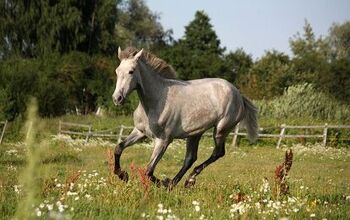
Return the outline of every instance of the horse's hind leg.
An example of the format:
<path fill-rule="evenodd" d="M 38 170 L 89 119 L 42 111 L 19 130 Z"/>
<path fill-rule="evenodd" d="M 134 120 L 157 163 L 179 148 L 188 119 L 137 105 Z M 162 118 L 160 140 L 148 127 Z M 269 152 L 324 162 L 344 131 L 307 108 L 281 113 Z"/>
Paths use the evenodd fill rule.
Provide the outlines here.
<path fill-rule="evenodd" d="M 181 169 L 178 173 L 169 183 L 165 183 L 165 185 L 168 185 L 169 189 L 171 189 L 175 186 L 176 186 L 183 176 L 187 171 L 193 164 L 196 161 L 197 157 L 198 146 L 201 135 L 197 135 L 199 136 L 194 136 L 187 138 L 186 145 L 186 153 L 184 163 Z"/>
<path fill-rule="evenodd" d="M 126 139 L 121 142 L 116 146 L 114 155 L 115 159 L 115 163 L 114 172 L 121 180 L 128 181 L 128 176 L 127 172 L 122 170 L 120 164 L 120 158 L 124 149 L 142 139 L 146 136 L 140 131 L 136 128 L 133 129 L 133 130 Z"/>
<path fill-rule="evenodd" d="M 201 173 L 203 169 L 207 167 L 209 165 L 225 155 L 225 139 L 229 132 L 227 131 L 221 131 L 217 132 L 215 128 L 214 133 L 214 138 L 215 146 L 211 156 L 205 161 L 201 164 L 194 168 L 194 169 L 188 178 L 185 183 L 185 187 L 189 187 L 195 184 L 195 177 Z"/>

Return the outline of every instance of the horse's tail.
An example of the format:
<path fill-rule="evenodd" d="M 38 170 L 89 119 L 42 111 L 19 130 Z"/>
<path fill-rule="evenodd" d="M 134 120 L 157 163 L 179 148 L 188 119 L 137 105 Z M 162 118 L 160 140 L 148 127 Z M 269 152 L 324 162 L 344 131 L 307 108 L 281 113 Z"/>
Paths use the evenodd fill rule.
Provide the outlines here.
<path fill-rule="evenodd" d="M 258 110 L 251 101 L 244 96 L 242 95 L 245 110 L 244 111 L 244 117 L 242 121 L 244 126 L 246 127 L 248 135 L 248 139 L 252 142 L 255 142 L 258 136 L 258 131 L 257 114 Z"/>

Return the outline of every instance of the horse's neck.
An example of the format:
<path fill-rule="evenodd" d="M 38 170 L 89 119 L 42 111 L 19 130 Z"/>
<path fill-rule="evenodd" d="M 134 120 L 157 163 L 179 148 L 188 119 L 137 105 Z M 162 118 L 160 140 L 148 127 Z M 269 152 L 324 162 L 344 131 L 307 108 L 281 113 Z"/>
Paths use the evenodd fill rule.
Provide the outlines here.
<path fill-rule="evenodd" d="M 147 113 L 152 107 L 156 107 L 159 102 L 162 102 L 165 96 L 167 89 L 167 84 L 166 79 L 162 77 L 155 73 L 153 73 L 151 69 L 144 64 L 140 62 L 140 71 L 139 86 L 137 90 L 141 103 L 146 111 Z"/>

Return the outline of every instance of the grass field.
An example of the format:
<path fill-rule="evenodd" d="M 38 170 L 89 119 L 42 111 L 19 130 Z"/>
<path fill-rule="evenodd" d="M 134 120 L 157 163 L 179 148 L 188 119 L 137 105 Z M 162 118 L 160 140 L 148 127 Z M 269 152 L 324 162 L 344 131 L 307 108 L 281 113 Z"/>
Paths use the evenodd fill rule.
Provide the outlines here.
<path fill-rule="evenodd" d="M 277 150 L 273 146 L 255 147 L 242 144 L 239 148 L 234 149 L 228 145 L 226 156 L 209 167 L 198 177 L 196 185 L 191 189 L 184 188 L 183 181 L 170 193 L 164 188 L 158 188 L 142 179 L 142 168 L 146 165 L 152 150 L 151 143 L 142 143 L 126 150 L 122 158 L 122 164 L 132 177 L 128 183 L 122 182 L 110 174 L 108 163 L 113 144 L 108 142 L 94 140 L 85 145 L 82 141 L 74 141 L 67 137 L 56 136 L 47 141 L 28 146 L 21 142 L 2 145 L 0 149 L 0 195 L 1 219 L 28 217 L 48 219 L 143 219 L 224 219 L 233 218 L 252 219 L 257 218 L 278 219 L 284 217 L 295 219 L 313 218 L 320 219 L 346 219 L 350 214 L 350 166 L 349 161 L 350 153 L 348 149 L 323 148 L 317 144 L 307 147 L 300 145 L 294 145 L 294 161 L 289 176 L 290 194 L 286 196 L 277 196 L 274 192 L 274 169 L 283 161 L 285 149 Z M 184 151 L 183 141 L 177 141 L 171 145 L 157 168 L 156 173 L 160 178 L 173 177 L 183 163 Z M 207 158 L 212 150 L 210 139 L 204 139 L 201 143 L 197 164 Z M 25 155 L 31 155 L 31 159 L 27 160 Z"/>
<path fill-rule="evenodd" d="M 21 135 L 24 141 L 8 141 L 0 146 L 0 219 L 7 219 L 188 219 L 348 219 L 350 215 L 350 151 L 349 147 L 337 148 L 325 148 L 318 144 L 303 145 L 299 144 L 289 144 L 281 149 L 276 149 L 274 142 L 260 142 L 256 145 L 249 145 L 243 140 L 238 148 L 232 148 L 230 144 L 231 140 L 227 139 L 226 156 L 206 169 L 199 175 L 195 187 L 185 188 L 182 181 L 173 191 L 156 187 L 145 178 L 143 171 L 152 152 L 152 145 L 150 140 L 126 149 L 122 157 L 122 167 L 128 171 L 130 178 L 128 183 L 122 182 L 113 175 L 110 168 L 113 164 L 113 148 L 115 143 L 93 139 L 86 144 L 83 140 L 74 140 L 67 136 L 55 136 L 56 130 L 52 125 L 57 123 L 58 119 L 38 120 L 32 115 Z M 185 152 L 184 141 L 176 140 L 168 149 L 156 170 L 156 176 L 161 178 L 172 177 L 176 174 L 182 165 Z M 288 176 L 289 194 L 280 196 L 276 191 L 275 170 L 284 160 L 285 151 L 291 147 L 294 157 L 292 168 Z M 212 150 L 212 139 L 204 138 L 200 144 L 198 159 L 195 166 L 208 158 Z M 111 122 L 101 121 L 88 117 L 85 121 L 90 121 L 100 128 L 111 127 Z M 130 119 L 122 118 L 124 124 L 130 123 Z"/>

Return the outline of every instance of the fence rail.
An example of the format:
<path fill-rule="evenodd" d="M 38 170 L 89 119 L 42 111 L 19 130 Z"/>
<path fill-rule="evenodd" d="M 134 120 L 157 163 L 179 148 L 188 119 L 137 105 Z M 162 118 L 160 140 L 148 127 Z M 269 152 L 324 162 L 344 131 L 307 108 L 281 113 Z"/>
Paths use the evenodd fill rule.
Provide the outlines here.
<path fill-rule="evenodd" d="M 1 130 L 0 135 L 0 144 L 2 144 L 3 139 L 5 132 L 8 121 L 7 120 L 5 121 L 0 121 L 0 127 L 1 129 L 0 132 Z"/>
<path fill-rule="evenodd" d="M 81 136 L 85 137 L 85 141 L 88 142 L 91 137 L 102 138 L 114 138 L 118 140 L 119 143 L 123 137 L 124 138 L 128 136 L 124 134 L 124 131 L 128 129 L 132 129 L 134 127 L 126 126 L 122 125 L 115 128 L 116 129 L 112 129 L 97 131 L 93 131 L 92 125 L 86 124 L 74 123 L 59 121 L 59 134 L 65 134 L 72 135 Z M 79 129 L 77 128 L 86 129 L 82 131 L 75 131 L 77 130 L 72 131 L 72 129 Z"/>
<path fill-rule="evenodd" d="M 323 125 L 290 125 L 282 124 L 280 127 L 280 133 L 278 134 L 259 134 L 258 137 L 278 138 L 276 148 L 279 148 L 284 138 L 317 138 L 321 139 L 322 137 L 322 142 L 323 146 L 326 146 L 327 142 L 328 134 L 328 129 L 350 129 L 350 125 L 328 125 L 327 123 Z M 323 129 L 323 133 L 321 134 L 286 134 L 286 129 Z M 234 133 L 233 134 L 234 136 L 232 144 L 234 146 L 236 146 L 237 142 L 237 136 L 244 136 L 248 134 L 246 133 L 239 132 L 239 128 L 236 128 Z"/>
<path fill-rule="evenodd" d="M 260 128 L 260 131 L 257 138 L 276 138 L 277 140 L 276 148 L 279 148 L 284 138 L 313 138 L 322 139 L 322 145 L 326 147 L 328 135 L 328 129 L 350 129 L 350 125 L 328 125 L 327 123 L 323 125 L 289 125 L 283 124 L 279 127 L 273 127 L 281 130 L 279 133 L 272 134 L 260 133 L 271 128 Z M 92 125 L 76 123 L 65 122 L 59 121 L 59 134 L 69 134 L 81 136 L 85 137 L 86 143 L 92 137 L 109 138 L 113 138 L 118 140 L 118 144 L 123 138 L 127 137 L 127 133 L 126 135 L 124 131 L 133 129 L 133 127 L 121 125 L 113 129 L 104 130 L 100 131 L 92 131 Z M 319 129 L 323 130 L 322 134 L 286 134 L 286 129 L 291 130 L 291 129 L 295 130 L 302 129 L 304 130 Z M 233 136 L 232 142 L 232 146 L 235 147 L 237 143 L 238 136 L 246 136 L 247 133 L 239 131 L 239 126 L 238 124 L 232 133 L 228 134 Z M 85 131 L 70 130 L 70 128 L 78 128 L 85 129 Z M 211 132 L 207 132 L 202 135 L 207 136 L 212 136 Z"/>

